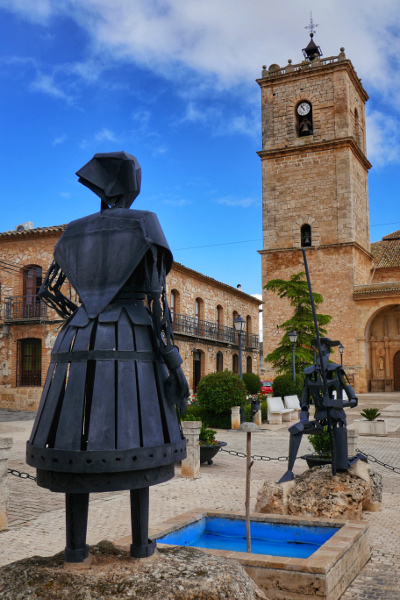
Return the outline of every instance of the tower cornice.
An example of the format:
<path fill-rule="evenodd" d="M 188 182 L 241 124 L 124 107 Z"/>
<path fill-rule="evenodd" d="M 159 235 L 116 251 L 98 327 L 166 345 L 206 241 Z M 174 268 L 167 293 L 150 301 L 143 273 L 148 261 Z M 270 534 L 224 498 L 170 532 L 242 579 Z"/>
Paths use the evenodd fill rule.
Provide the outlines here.
<path fill-rule="evenodd" d="M 372 165 L 361 150 L 352 137 L 346 137 L 327 141 L 305 143 L 304 145 L 296 145 L 276 149 L 258 151 L 257 154 L 260 156 L 261 160 L 266 160 L 286 157 L 287 156 L 318 152 L 331 150 L 335 150 L 343 148 L 350 148 L 362 165 L 367 171 L 372 167 Z"/>
<path fill-rule="evenodd" d="M 314 77 L 319 74 L 325 74 L 339 70 L 346 70 L 354 86 L 358 91 L 361 98 L 365 102 L 370 98 L 362 85 L 361 80 L 358 76 L 352 64 L 351 60 L 344 58 L 344 52 L 338 56 L 329 57 L 325 59 L 316 58 L 312 62 L 306 61 L 295 65 L 289 64 L 285 67 L 281 68 L 275 65 L 268 70 L 264 69 L 262 78 L 256 80 L 261 88 L 278 84 L 282 81 L 287 82 L 291 80 L 296 81 L 301 75 L 301 78 Z"/>
<path fill-rule="evenodd" d="M 307 247 L 307 252 L 317 252 L 320 250 L 334 249 L 345 248 L 345 247 L 349 248 L 353 247 L 354 248 L 363 254 L 369 259 L 373 259 L 371 252 L 361 246 L 358 242 L 354 241 L 350 241 L 348 242 L 341 242 L 330 244 L 321 244 L 317 246 L 315 245 Z M 262 249 L 257 251 L 260 255 L 264 255 L 278 253 L 293 253 L 301 251 L 301 247 L 297 247 L 274 248 Z"/>

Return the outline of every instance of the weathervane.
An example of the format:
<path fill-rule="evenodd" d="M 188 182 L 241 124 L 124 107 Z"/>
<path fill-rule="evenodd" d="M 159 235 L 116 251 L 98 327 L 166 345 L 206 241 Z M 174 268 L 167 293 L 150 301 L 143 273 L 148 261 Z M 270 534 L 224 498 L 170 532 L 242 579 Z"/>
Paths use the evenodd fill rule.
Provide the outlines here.
<path fill-rule="evenodd" d="M 314 34 L 316 29 L 319 25 L 320 24 L 315 24 L 312 17 L 312 12 L 310 12 L 310 21 L 309 25 L 306 26 L 305 29 L 309 30 L 311 38 Z"/>

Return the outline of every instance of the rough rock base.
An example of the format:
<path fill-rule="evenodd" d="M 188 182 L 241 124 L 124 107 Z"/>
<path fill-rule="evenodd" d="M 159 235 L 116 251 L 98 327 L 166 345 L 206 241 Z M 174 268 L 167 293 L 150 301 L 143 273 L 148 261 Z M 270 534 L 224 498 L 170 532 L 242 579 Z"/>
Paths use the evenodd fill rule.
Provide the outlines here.
<path fill-rule="evenodd" d="M 134 559 L 126 552 L 117 550 L 111 542 L 101 542 L 90 549 L 90 559 L 87 564 L 80 565 L 64 564 L 63 552 L 49 558 L 35 557 L 16 562 L 0 568 L 0 600 L 7 600 L 87 600 L 109 600 L 113 598 L 135 600 L 220 600 L 230 598 L 237 600 L 265 600 L 266 596 L 249 577 L 241 566 L 215 556 L 210 556 L 194 548 L 174 548 L 141 560 Z"/>
<path fill-rule="evenodd" d="M 377 473 L 371 470 L 368 464 L 362 461 L 358 461 L 346 472 L 332 476 L 330 465 L 315 467 L 306 471 L 299 477 L 290 482 L 278 483 L 266 480 L 258 494 L 255 510 L 262 513 L 333 518 L 359 519 L 363 510 L 375 511 L 380 509 L 382 497 L 382 477 Z"/>

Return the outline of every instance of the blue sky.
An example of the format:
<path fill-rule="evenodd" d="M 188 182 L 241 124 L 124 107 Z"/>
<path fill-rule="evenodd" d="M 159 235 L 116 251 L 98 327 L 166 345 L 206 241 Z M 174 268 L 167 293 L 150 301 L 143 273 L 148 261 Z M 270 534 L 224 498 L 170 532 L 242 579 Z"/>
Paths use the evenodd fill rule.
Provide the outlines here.
<path fill-rule="evenodd" d="M 0 61 L 1 201 L 0 232 L 29 220 L 37 227 L 64 223 L 99 210 L 99 198 L 77 183 L 75 172 L 97 152 L 124 150 L 137 156 L 142 167 L 142 192 L 132 207 L 156 211 L 177 261 L 235 287 L 239 282 L 249 294 L 261 293 L 260 257 L 256 251 L 261 248 L 261 164 L 256 152 L 261 149 L 260 90 L 254 79 L 260 77 L 262 65 L 296 63 L 302 60 L 301 49 L 307 45 L 310 10 L 318 26 L 315 38 L 326 57 L 338 54 L 343 45 L 371 99 L 367 104 L 368 156 L 373 165 L 369 181 L 372 242 L 400 227 L 398 201 L 400 150 L 400 11 L 397 0 L 367 0 L 283 1 L 257 0 L 0 0 Z"/>

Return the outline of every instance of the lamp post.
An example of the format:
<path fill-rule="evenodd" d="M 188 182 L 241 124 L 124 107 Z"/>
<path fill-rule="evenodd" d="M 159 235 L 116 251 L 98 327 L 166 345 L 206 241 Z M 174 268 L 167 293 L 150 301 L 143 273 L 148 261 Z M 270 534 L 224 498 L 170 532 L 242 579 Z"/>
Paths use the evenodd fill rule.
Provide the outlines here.
<path fill-rule="evenodd" d="M 234 319 L 234 328 L 238 335 L 239 355 L 239 375 L 242 380 L 243 375 L 242 374 L 242 342 L 241 338 L 244 330 L 245 324 L 245 322 L 243 318 L 239 315 L 238 317 Z"/>
<path fill-rule="evenodd" d="M 239 376 L 242 380 L 243 377 L 242 370 L 242 342 L 241 338 L 244 330 L 245 322 L 243 318 L 239 315 L 238 317 L 234 319 L 234 328 L 238 335 L 239 355 Z M 244 423 L 244 406 L 241 406 L 240 413 L 240 419 L 241 423 Z"/>
<path fill-rule="evenodd" d="M 297 340 L 297 333 L 293 330 L 288 333 L 288 335 L 289 339 L 292 345 L 292 369 L 293 379 L 294 383 L 296 379 L 295 368 L 295 352 L 294 350 L 295 344 Z"/>
<path fill-rule="evenodd" d="M 341 366 L 343 366 L 343 359 L 344 347 L 341 343 L 339 346 L 339 350 L 341 361 Z"/>

